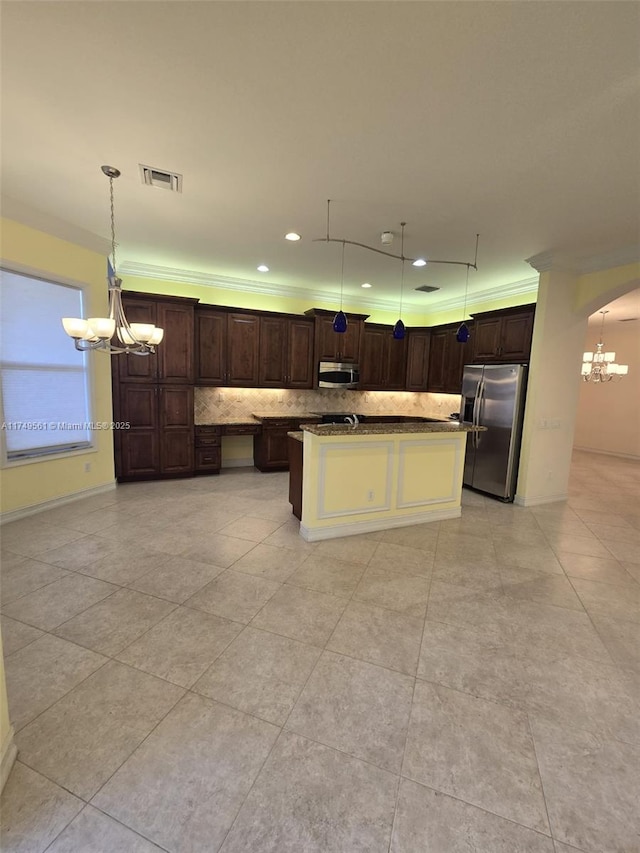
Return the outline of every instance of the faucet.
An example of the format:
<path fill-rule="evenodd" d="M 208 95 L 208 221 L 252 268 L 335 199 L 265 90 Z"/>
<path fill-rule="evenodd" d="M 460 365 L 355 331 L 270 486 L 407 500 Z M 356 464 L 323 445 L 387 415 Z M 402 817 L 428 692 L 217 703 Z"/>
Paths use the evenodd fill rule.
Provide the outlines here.
<path fill-rule="evenodd" d="M 359 421 L 358 416 L 354 413 L 355 414 L 345 416 L 345 422 L 349 424 L 353 430 L 359 425 Z"/>

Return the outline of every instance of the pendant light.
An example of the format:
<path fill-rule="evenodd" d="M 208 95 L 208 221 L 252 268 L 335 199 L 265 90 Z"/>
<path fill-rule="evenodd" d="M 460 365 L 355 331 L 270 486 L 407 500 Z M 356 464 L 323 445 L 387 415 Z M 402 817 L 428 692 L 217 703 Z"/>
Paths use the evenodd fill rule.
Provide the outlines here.
<path fill-rule="evenodd" d="M 117 168 L 105 165 L 101 167 L 103 174 L 108 177 L 110 186 L 111 255 L 112 263 L 107 258 L 107 272 L 109 307 L 109 317 L 94 317 L 87 320 L 79 318 L 61 318 L 65 332 L 74 340 L 75 348 L 80 351 L 96 350 L 113 355 L 124 353 L 145 356 L 153 354 L 156 346 L 163 340 L 164 330 L 149 323 L 129 323 L 125 315 L 122 299 L 121 279 L 117 276 L 113 180 L 122 174 Z"/>
<path fill-rule="evenodd" d="M 340 311 L 335 315 L 333 323 L 333 330 L 338 333 L 345 333 L 347 329 L 347 318 L 343 310 L 343 294 L 344 272 L 345 244 L 343 241 L 342 246 L 341 271 L 340 300 Z"/>
<path fill-rule="evenodd" d="M 401 222 L 401 285 L 399 317 L 393 328 L 393 338 L 397 340 L 401 340 L 405 338 L 405 326 L 401 318 L 403 298 L 404 272 L 404 265 L 405 261 L 404 254 L 404 229 L 407 222 Z"/>
<path fill-rule="evenodd" d="M 470 331 L 465 321 L 466 315 L 467 298 L 468 292 L 469 270 L 472 265 L 477 270 L 477 254 L 478 250 L 479 234 L 477 234 L 476 237 L 475 261 L 473 265 L 467 264 L 465 288 L 463 314 L 462 324 L 458 328 L 456 334 L 456 339 L 458 343 L 465 344 L 469 339 L 470 335 Z"/>

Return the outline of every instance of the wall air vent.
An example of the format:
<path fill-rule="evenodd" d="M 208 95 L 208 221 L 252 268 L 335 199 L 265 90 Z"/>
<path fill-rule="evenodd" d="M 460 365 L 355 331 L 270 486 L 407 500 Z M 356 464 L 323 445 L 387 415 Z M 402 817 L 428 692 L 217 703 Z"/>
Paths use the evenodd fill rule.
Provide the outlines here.
<path fill-rule="evenodd" d="M 141 177 L 144 184 L 169 190 L 169 191 L 182 193 L 182 175 L 175 173 L 162 170 L 140 164 Z"/>
<path fill-rule="evenodd" d="M 434 286 L 425 285 L 415 288 L 416 292 L 417 291 L 428 293 L 434 292 L 439 290 L 440 288 Z"/>

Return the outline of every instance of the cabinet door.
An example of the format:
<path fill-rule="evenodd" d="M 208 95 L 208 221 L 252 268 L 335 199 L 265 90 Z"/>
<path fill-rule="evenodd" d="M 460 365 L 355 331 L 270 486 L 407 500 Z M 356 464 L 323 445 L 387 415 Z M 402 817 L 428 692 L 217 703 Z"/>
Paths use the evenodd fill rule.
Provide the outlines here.
<path fill-rule="evenodd" d="M 263 428 L 262 433 L 254 438 L 254 461 L 259 470 L 288 469 L 288 431 L 293 430 L 292 425 L 284 428 Z"/>
<path fill-rule="evenodd" d="M 195 315 L 196 371 L 196 383 L 203 385 L 221 385 L 225 383 L 227 367 L 226 358 L 227 336 L 227 314 L 223 312 L 203 311 L 197 311 Z"/>
<path fill-rule="evenodd" d="M 132 383 L 120 384 L 119 395 L 119 418 L 130 423 L 130 429 L 118 431 L 119 451 L 117 456 L 118 466 L 116 473 L 118 479 L 141 478 L 153 476 L 159 474 L 159 437 L 157 407 L 157 386 Z"/>
<path fill-rule="evenodd" d="M 118 374 L 120 382 L 153 382 L 157 380 L 158 372 L 158 352 L 165 343 L 162 343 L 155 354 L 145 356 L 133 355 L 124 355 L 117 356 L 117 366 Z M 123 296 L 123 304 L 128 323 L 148 323 L 157 324 L 157 308 L 156 303 Z"/>
<path fill-rule="evenodd" d="M 259 330 L 260 318 L 256 315 L 229 313 L 227 323 L 227 357 L 228 361 L 227 384 L 235 386 L 257 386 L 259 378 Z"/>
<path fill-rule="evenodd" d="M 502 330 L 499 355 L 502 361 L 528 361 L 530 356 L 534 314 L 528 313 L 508 315 L 502 318 Z"/>
<path fill-rule="evenodd" d="M 287 371 L 286 367 L 287 359 L 287 329 L 288 323 L 287 318 L 280 318 L 265 316 L 260 318 L 260 347 L 259 370 L 259 386 L 264 387 L 283 387 L 286 383 Z"/>
<path fill-rule="evenodd" d="M 470 340 L 466 343 L 459 343 L 456 339 L 456 331 L 454 330 L 449 333 L 449 338 L 447 350 L 447 359 L 445 375 L 445 392 L 460 395 L 462 387 L 462 380 L 464 365 L 470 361 Z"/>
<path fill-rule="evenodd" d="M 313 360 L 314 338 L 315 325 L 313 321 L 290 319 L 288 323 L 288 328 L 287 387 L 296 388 L 312 388 L 314 377 Z"/>
<path fill-rule="evenodd" d="M 346 333 L 336 333 L 333 329 L 333 317 L 318 317 L 316 331 L 318 338 L 318 361 L 335 361 L 358 362 L 359 358 L 361 329 L 363 324 L 361 320 L 348 320 Z"/>
<path fill-rule="evenodd" d="M 494 318 L 482 318 L 475 321 L 473 338 L 472 339 L 473 344 L 472 349 L 474 362 L 479 363 L 494 361 L 498 359 L 498 355 L 500 340 L 502 319 L 498 317 Z"/>
<path fill-rule="evenodd" d="M 386 329 L 368 324 L 364 324 L 360 365 L 360 388 L 371 390 L 383 390 L 387 365 L 387 342 L 385 338 L 391 335 L 391 329 Z"/>
<path fill-rule="evenodd" d="M 392 331 L 390 329 L 385 339 L 386 359 L 386 374 L 384 387 L 388 390 L 400 390 L 404 389 L 405 385 L 407 346 L 407 338 L 397 340 L 393 338 Z"/>
<path fill-rule="evenodd" d="M 193 393 L 192 387 L 162 386 L 159 390 L 160 474 L 182 474 L 192 472 L 194 468 Z"/>
<path fill-rule="evenodd" d="M 407 337 L 407 367 L 405 388 L 409 391 L 427 391 L 430 342 L 430 332 L 426 331 L 409 331 Z"/>
<path fill-rule="evenodd" d="M 163 382 L 192 384 L 194 380 L 194 310 L 192 305 L 158 303 L 157 310 L 157 325 L 164 329 L 164 339 L 158 347 L 159 379 Z"/>
<path fill-rule="evenodd" d="M 445 392 L 447 384 L 446 370 L 449 333 L 447 330 L 436 330 L 431 332 L 431 338 L 428 371 L 428 390 L 435 392 Z"/>

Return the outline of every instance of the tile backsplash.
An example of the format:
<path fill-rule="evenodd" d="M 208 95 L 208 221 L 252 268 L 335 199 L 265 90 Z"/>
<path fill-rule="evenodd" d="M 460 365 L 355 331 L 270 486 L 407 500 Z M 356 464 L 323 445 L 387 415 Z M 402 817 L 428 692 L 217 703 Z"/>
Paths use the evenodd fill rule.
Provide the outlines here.
<path fill-rule="evenodd" d="M 195 424 L 205 424 L 221 420 L 242 418 L 255 412 L 294 415 L 307 412 L 338 412 L 343 411 L 376 414 L 410 414 L 446 418 L 460 407 L 460 397 L 456 395 L 399 391 L 395 392 L 382 392 L 326 389 L 312 390 L 214 387 L 208 388 L 195 388 Z"/>

